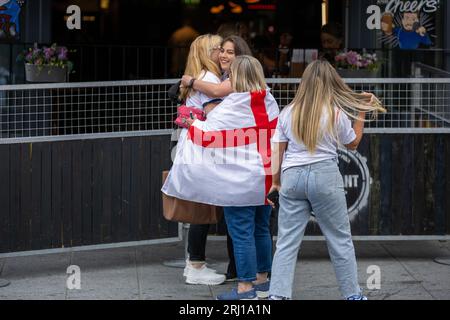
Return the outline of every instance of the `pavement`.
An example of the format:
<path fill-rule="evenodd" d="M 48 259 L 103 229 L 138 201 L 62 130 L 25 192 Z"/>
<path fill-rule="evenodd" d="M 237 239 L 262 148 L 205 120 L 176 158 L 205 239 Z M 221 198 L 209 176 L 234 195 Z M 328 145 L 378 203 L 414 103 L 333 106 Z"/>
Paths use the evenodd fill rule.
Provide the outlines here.
<path fill-rule="evenodd" d="M 218 294 L 232 288 L 237 283 L 228 283 L 217 286 L 193 285 L 185 284 L 181 268 L 168 267 L 163 263 L 175 259 L 181 259 L 185 256 L 183 242 L 85 251 L 76 251 L 29 256 L 0 258 L 0 277 L 11 282 L 9 286 L 0 289 L 0 300 L 11 300 L 34 299 L 45 300 L 95 300 L 99 299 L 130 300 L 212 300 Z M 370 300 L 450 300 L 450 266 L 436 262 L 435 258 L 450 258 L 450 241 L 355 241 L 360 285 Z M 299 254 L 296 271 L 293 300 L 334 300 L 341 299 L 336 280 L 327 252 L 326 243 L 322 241 L 305 241 Z M 225 272 L 227 263 L 226 242 L 221 240 L 209 240 L 207 246 L 207 263 L 219 272 Z M 80 268 L 80 289 L 68 289 L 67 282 L 69 275 L 66 268 L 74 264 Z M 370 277 L 374 275 L 373 270 L 377 270 L 379 266 L 381 278 L 379 289 L 367 287 L 367 280 L 373 284 Z"/>

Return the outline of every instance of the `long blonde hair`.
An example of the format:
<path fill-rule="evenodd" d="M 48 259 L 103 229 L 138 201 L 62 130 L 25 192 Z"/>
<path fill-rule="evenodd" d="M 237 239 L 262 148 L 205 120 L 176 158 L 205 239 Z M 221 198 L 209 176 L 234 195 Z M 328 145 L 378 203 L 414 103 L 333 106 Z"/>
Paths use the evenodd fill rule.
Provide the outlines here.
<path fill-rule="evenodd" d="M 217 63 L 212 60 L 211 57 L 212 50 L 216 47 L 219 48 L 222 41 L 221 37 L 217 35 L 206 34 L 198 37 L 192 42 L 187 60 L 186 68 L 184 74 L 199 79 L 205 71 L 209 71 L 213 73 L 218 77 L 220 77 L 220 69 Z M 181 88 L 180 99 L 184 100 L 188 97 L 193 93 L 193 88 Z"/>
<path fill-rule="evenodd" d="M 267 86 L 265 81 L 263 69 L 259 61 L 255 58 L 251 56 L 245 55 L 240 55 L 242 56 L 237 56 L 230 66 L 230 79 L 232 87 L 234 92 L 249 92 L 256 91 L 265 90 Z"/>
<path fill-rule="evenodd" d="M 316 60 L 308 65 L 303 74 L 301 83 L 295 97 L 292 102 L 292 128 L 294 136 L 298 141 L 304 144 L 311 153 L 315 151 L 318 143 L 323 137 L 324 132 L 330 133 L 337 141 L 335 129 L 336 118 L 335 107 L 339 108 L 342 112 L 355 119 L 359 119 L 354 113 L 361 112 L 373 112 L 374 117 L 380 112 L 387 112 L 378 99 L 374 97 L 372 104 L 367 101 L 368 97 L 361 93 L 356 93 L 349 88 L 331 65 L 331 64 L 323 60 Z M 321 118 L 325 111 L 329 116 L 325 131 L 324 131 L 321 122 Z"/>

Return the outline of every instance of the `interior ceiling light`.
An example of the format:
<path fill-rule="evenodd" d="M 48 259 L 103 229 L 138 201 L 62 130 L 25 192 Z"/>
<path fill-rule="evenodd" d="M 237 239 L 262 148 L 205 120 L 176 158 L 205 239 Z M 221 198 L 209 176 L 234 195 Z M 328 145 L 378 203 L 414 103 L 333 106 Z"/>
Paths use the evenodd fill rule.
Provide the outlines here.
<path fill-rule="evenodd" d="M 100 5 L 101 9 L 106 10 L 110 9 L 109 8 L 110 2 L 109 0 L 101 0 L 100 3 Z"/>
<path fill-rule="evenodd" d="M 238 14 L 242 13 L 243 9 L 242 10 L 242 6 L 241 6 L 230 1 L 229 3 L 228 1 L 229 6 L 232 8 L 231 11 L 233 13 Z"/>
<path fill-rule="evenodd" d="M 328 23 L 328 0 L 323 0 L 322 3 L 321 7 L 322 9 L 322 26 Z"/>
<path fill-rule="evenodd" d="M 220 6 L 215 6 L 211 7 L 210 12 L 213 14 L 218 14 L 224 10 L 225 9 L 224 5 L 218 5 Z"/>

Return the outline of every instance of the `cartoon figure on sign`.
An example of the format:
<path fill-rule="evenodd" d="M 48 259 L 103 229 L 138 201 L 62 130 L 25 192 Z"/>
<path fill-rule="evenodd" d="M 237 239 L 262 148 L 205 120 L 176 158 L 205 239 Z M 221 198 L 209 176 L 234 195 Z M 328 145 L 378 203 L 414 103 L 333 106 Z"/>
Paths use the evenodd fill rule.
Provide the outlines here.
<path fill-rule="evenodd" d="M 400 47 L 400 49 L 413 50 L 419 48 L 420 45 L 431 46 L 432 42 L 426 28 L 426 24 L 429 19 L 424 17 L 422 22 L 418 12 L 405 12 L 401 13 L 400 18 L 394 19 L 393 13 L 385 12 L 381 19 L 381 29 L 385 35 L 382 38 L 384 43 L 392 45 L 392 47 Z M 397 27 L 396 25 L 401 25 L 401 27 Z"/>
<path fill-rule="evenodd" d="M 17 0 L 0 0 L 0 39 L 9 38 L 15 38 L 19 35 L 20 31 L 20 27 L 19 18 L 21 7 L 25 1 Z"/>

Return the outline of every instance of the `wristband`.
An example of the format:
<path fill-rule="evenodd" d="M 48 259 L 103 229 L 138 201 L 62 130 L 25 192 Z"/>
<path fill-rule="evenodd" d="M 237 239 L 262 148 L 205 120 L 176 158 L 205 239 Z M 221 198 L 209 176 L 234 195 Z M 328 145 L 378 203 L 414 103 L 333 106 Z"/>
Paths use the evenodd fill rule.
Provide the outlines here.
<path fill-rule="evenodd" d="M 193 78 L 189 81 L 188 87 L 191 88 L 193 88 L 194 81 L 197 79 Z"/>

